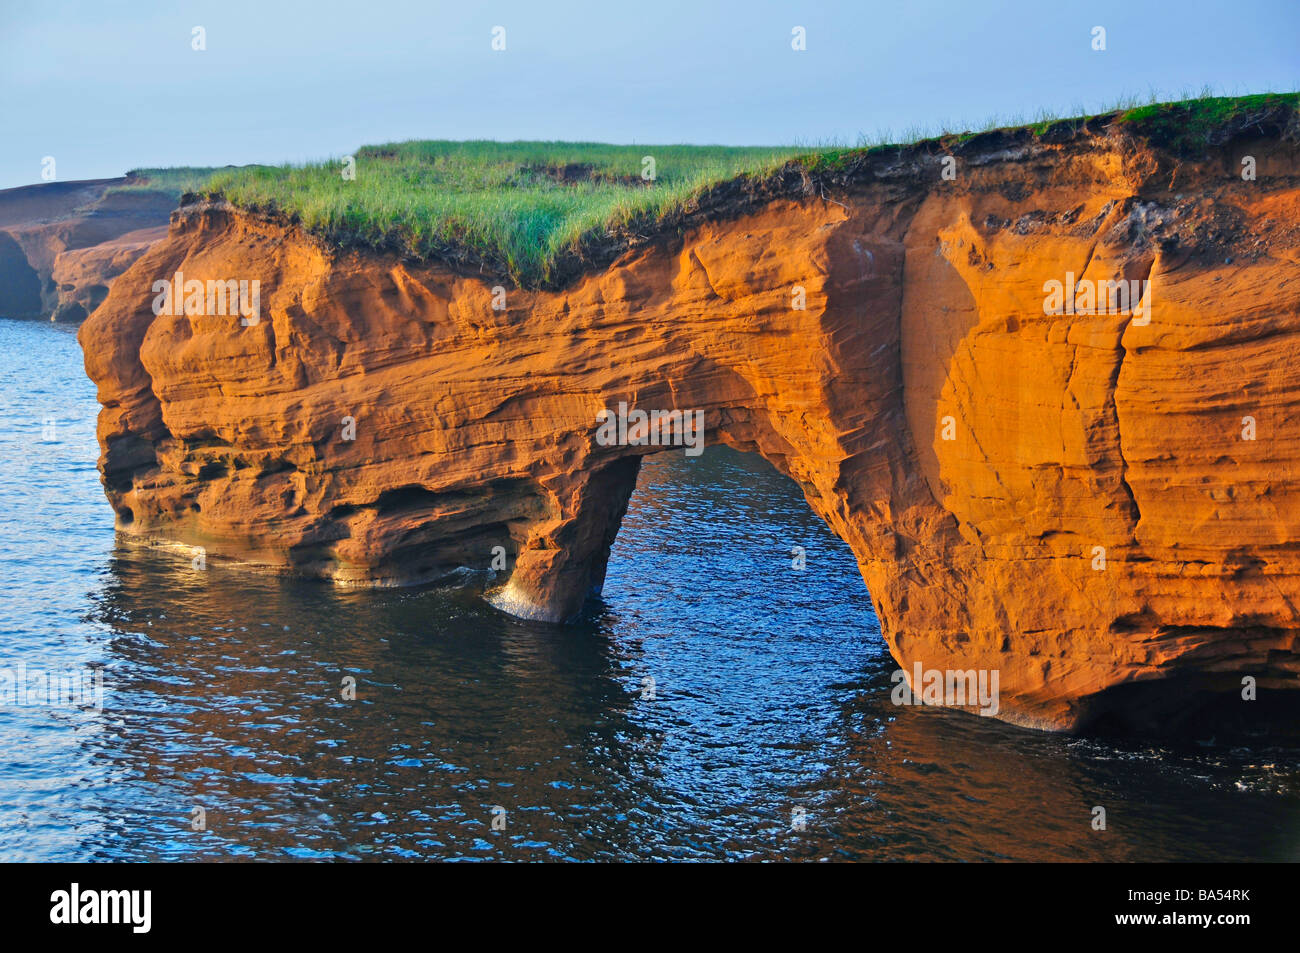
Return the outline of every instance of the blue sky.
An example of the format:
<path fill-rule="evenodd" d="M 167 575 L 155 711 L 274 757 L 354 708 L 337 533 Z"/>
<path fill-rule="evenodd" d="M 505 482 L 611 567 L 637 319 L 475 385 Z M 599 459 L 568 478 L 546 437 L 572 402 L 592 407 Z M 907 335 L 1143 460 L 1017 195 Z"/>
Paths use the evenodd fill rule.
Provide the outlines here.
<path fill-rule="evenodd" d="M 413 138 L 569 139 L 644 143 L 811 144 L 942 125 L 979 126 L 992 116 L 1032 118 L 1040 107 L 1063 113 L 1098 110 L 1125 95 L 1197 93 L 1206 84 L 1225 94 L 1300 89 L 1300 1 L 1263 0 L 1247 3 L 1036 0 L 910 0 L 823 2 L 553 2 L 450 3 L 383 0 L 291 2 L 232 0 L 199 3 L 104 0 L 77 2 L 0 0 L 0 188 L 40 181 L 42 157 L 54 155 L 59 180 L 112 176 L 138 166 L 298 161 L 343 156 L 362 144 Z M 792 27 L 806 27 L 807 50 L 791 50 Z M 506 27 L 506 51 L 491 50 L 492 27 Z M 1091 49 L 1093 26 L 1106 28 L 1106 51 Z M 206 30 L 206 51 L 191 49 L 194 26 Z"/>

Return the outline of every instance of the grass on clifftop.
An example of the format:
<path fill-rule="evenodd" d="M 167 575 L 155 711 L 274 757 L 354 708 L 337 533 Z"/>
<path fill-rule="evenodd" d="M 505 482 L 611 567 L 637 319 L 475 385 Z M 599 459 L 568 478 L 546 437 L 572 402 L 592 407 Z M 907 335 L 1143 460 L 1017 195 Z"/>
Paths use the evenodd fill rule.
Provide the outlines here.
<path fill-rule="evenodd" d="M 1204 146 L 1212 139 L 1215 132 L 1237 118 L 1278 107 L 1300 109 L 1300 93 L 1264 94 L 1236 97 L 1208 97 L 1172 103 L 1153 103 L 1127 110 L 1118 117 L 1119 122 L 1178 151 L 1191 151 Z"/>
<path fill-rule="evenodd" d="M 707 186 L 745 174 L 762 175 L 807 150 L 702 146 L 621 146 L 593 143 L 416 141 L 360 148 L 355 156 L 355 180 L 344 180 L 342 162 L 274 167 L 250 167 L 217 173 L 207 185 L 241 207 L 292 213 L 311 231 L 330 237 L 427 257 L 450 247 L 466 248 L 484 258 L 500 262 L 517 283 L 530 284 L 547 280 L 559 255 L 586 234 L 647 218 L 654 219 L 685 204 Z M 653 181 L 642 178 L 646 157 L 653 159 Z"/>
<path fill-rule="evenodd" d="M 168 196 L 178 203 L 184 194 L 202 189 L 220 167 L 173 167 L 169 168 L 134 169 L 127 172 L 128 182 L 105 190 L 106 195 L 122 193 L 135 194 L 146 191 Z"/>
<path fill-rule="evenodd" d="M 333 242 L 394 250 L 414 257 L 467 256 L 504 270 L 520 286 L 539 286 L 556 279 L 561 259 L 612 231 L 647 228 L 685 207 L 708 187 L 742 176 L 762 178 L 794 159 L 813 174 L 843 171 L 864 157 L 900 147 L 884 136 L 855 148 L 672 146 L 628 146 L 565 142 L 417 141 L 362 147 L 355 155 L 355 179 L 344 179 L 341 160 L 301 165 L 228 167 L 224 169 L 138 169 L 139 187 L 221 194 L 240 207 L 295 217 L 306 229 Z M 1216 128 L 1261 110 L 1300 107 L 1300 93 L 1214 98 L 1207 89 L 1201 97 L 1174 103 L 1123 101 L 1107 112 L 1068 119 L 1044 112 L 1033 121 L 990 122 L 982 131 L 1026 131 L 1039 136 L 1063 123 L 1080 125 L 1103 117 L 1178 150 L 1207 146 Z M 927 136 L 923 130 L 911 130 L 905 139 L 947 149 L 977 137 L 973 131 Z M 654 158 L 654 180 L 641 177 L 646 156 Z"/>

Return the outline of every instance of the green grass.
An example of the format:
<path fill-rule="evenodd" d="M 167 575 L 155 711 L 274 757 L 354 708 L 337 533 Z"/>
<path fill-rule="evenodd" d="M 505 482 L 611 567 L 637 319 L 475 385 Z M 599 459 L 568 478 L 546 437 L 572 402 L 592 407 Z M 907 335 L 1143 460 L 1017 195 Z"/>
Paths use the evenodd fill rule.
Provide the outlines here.
<path fill-rule="evenodd" d="M 658 219 L 682 207 L 709 185 L 744 175 L 763 176 L 807 149 L 694 146 L 620 146 L 594 143 L 417 141 L 361 148 L 355 155 L 355 181 L 344 180 L 340 161 L 294 166 L 241 168 L 217 173 L 206 186 L 239 206 L 294 215 L 307 229 L 334 240 L 395 249 L 423 259 L 458 247 L 500 266 L 519 284 L 538 284 L 552 279 L 557 258 L 597 231 Z M 654 181 L 641 179 L 645 156 L 654 158 Z"/>
<path fill-rule="evenodd" d="M 1213 132 L 1236 120 L 1277 108 L 1300 109 L 1300 93 L 1264 94 L 1235 97 L 1204 97 L 1172 103 L 1153 103 L 1129 109 L 1119 116 L 1118 122 L 1179 152 L 1193 152 L 1207 145 Z"/>
<path fill-rule="evenodd" d="M 314 234 L 339 245 L 362 245 L 423 259 L 449 257 L 483 264 L 523 286 L 544 286 L 560 280 L 592 248 L 617 248 L 619 236 L 646 233 L 686 209 L 712 187 L 740 177 L 762 181 L 793 160 L 811 176 L 843 173 L 884 152 L 906 148 L 885 131 L 850 148 L 840 145 L 741 148 L 714 146 L 629 146 L 567 142 L 415 141 L 363 147 L 355 155 L 355 180 L 344 180 L 341 160 L 296 165 L 227 167 L 223 169 L 141 169 L 132 173 L 141 181 L 125 187 L 222 195 L 238 206 L 293 218 Z M 986 132 L 1016 132 L 1040 136 L 1063 122 L 1078 126 L 1101 118 L 1183 152 L 1205 148 L 1215 127 L 1277 106 L 1300 107 L 1300 93 L 1217 98 L 1204 89 L 1199 98 L 1161 104 L 1153 91 L 1148 99 L 1125 98 L 1101 113 L 1088 114 L 1080 106 L 1072 119 L 1042 110 L 1033 117 L 994 118 L 975 132 L 908 130 L 902 140 L 921 148 L 953 149 Z M 643 156 L 655 159 L 655 179 L 649 183 L 641 178 Z"/>
<path fill-rule="evenodd" d="M 111 187 L 104 191 L 106 195 L 125 193 L 137 194 L 146 191 L 168 196 L 178 203 L 184 193 L 201 191 L 215 172 L 219 171 L 219 167 L 173 167 L 165 168 L 132 169 L 126 175 L 131 181 L 125 184 Z"/>

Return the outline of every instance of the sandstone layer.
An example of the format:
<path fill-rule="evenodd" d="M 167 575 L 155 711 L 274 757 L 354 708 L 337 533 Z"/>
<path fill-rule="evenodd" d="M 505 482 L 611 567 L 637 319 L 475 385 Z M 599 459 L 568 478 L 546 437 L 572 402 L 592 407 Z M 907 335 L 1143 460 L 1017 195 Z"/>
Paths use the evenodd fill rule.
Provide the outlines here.
<path fill-rule="evenodd" d="M 210 202 L 175 212 L 169 234 L 127 269 L 80 333 L 88 372 L 100 389 L 101 473 L 122 534 L 204 547 L 207 555 L 357 585 L 405 584 L 488 570 L 505 553 L 490 599 L 517 615 L 563 622 L 601 587 L 608 555 L 648 446 L 601 445 L 596 414 L 613 407 L 704 412 L 706 441 L 760 454 L 800 486 L 813 510 L 852 548 L 900 669 L 998 671 L 1001 718 L 1039 728 L 1081 730 L 1114 716 L 1148 724 L 1216 693 L 1236 700 L 1248 675 L 1262 696 L 1300 689 L 1300 367 L 1290 357 L 1300 338 L 1300 161 L 1293 128 L 1241 131 L 1196 160 L 1103 128 L 1059 136 L 1003 135 L 973 140 L 946 157 L 921 149 L 879 156 L 838 176 L 810 176 L 701 210 L 553 291 L 506 290 L 505 310 L 493 309 L 495 278 L 461 267 L 330 248 L 293 226 Z M 152 283 L 177 273 L 199 280 L 259 279 L 262 320 L 244 327 L 237 316 L 154 315 Z M 1046 285 L 1073 279 L 1144 281 L 1146 313 L 1045 314 Z M 1242 179 L 1243 156 L 1255 159 L 1256 178 Z"/>

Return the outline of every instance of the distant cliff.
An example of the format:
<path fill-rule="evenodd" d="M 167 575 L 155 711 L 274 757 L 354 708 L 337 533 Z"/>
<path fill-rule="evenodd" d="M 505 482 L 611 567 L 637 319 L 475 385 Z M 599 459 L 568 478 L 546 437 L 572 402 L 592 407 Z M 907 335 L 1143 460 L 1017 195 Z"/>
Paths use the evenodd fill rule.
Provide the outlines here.
<path fill-rule="evenodd" d="M 126 270 L 151 244 L 165 237 L 169 215 L 176 203 L 173 197 L 147 189 L 121 189 L 132 180 L 124 178 L 52 183 L 0 190 L 0 316 L 80 322 L 103 301 L 116 277 Z"/>
<path fill-rule="evenodd" d="M 725 189 L 662 232 L 627 239 L 619 256 L 552 291 L 520 290 L 472 268 L 326 244 L 291 223 L 209 201 L 176 212 L 169 235 L 127 269 L 81 332 L 87 370 L 99 387 L 102 477 L 122 533 L 204 547 L 208 560 L 221 557 L 351 584 L 399 584 L 497 570 L 493 601 L 520 616 L 564 621 L 598 588 L 643 455 L 663 446 L 598 438 L 600 413 L 619 408 L 703 413 L 705 441 L 758 453 L 799 484 L 813 509 L 854 549 L 892 653 L 903 670 L 997 670 L 1001 718 L 1047 729 L 1082 729 L 1110 716 L 1159 719 L 1206 696 L 1239 697 L 1247 676 L 1260 694 L 1300 689 L 1300 363 L 1300 157 L 1294 113 L 1232 124 L 1199 151 L 1100 122 L 868 153 L 824 171 L 791 168 L 765 183 Z M 156 282 L 260 282 L 258 320 L 196 308 L 159 307 Z"/>

